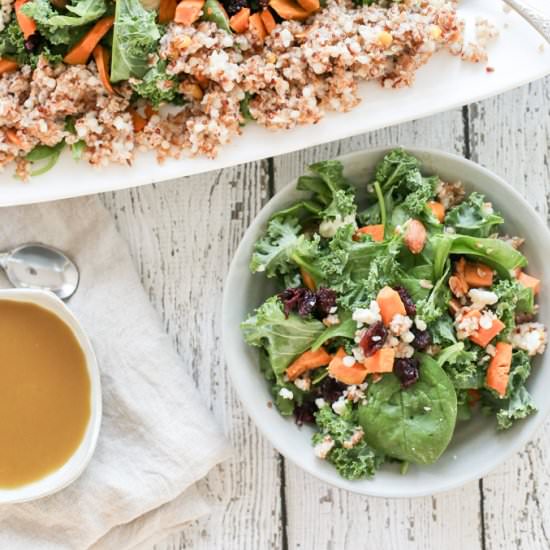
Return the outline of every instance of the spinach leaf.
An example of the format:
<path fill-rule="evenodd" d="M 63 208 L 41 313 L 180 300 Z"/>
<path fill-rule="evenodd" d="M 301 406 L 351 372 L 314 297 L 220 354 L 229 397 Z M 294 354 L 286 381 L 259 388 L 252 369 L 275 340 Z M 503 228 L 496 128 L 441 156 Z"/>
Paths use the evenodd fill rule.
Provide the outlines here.
<path fill-rule="evenodd" d="M 315 414 L 316 423 L 320 431 L 313 436 L 312 441 L 314 445 L 321 443 L 327 435 L 334 441 L 334 445 L 326 459 L 333 464 L 342 477 L 349 479 L 371 478 L 384 460 L 383 454 L 370 447 L 363 438 L 356 444 L 350 448 L 344 446 L 357 432 L 359 428 L 354 417 L 354 413 L 349 405 L 341 416 L 335 414 L 329 406 L 325 406 Z"/>
<path fill-rule="evenodd" d="M 63 140 L 54 146 L 38 145 L 24 157 L 33 164 L 42 161 L 44 161 L 42 165 L 30 172 L 31 177 L 39 176 L 49 171 L 57 162 L 62 151 L 65 146 L 65 142 Z"/>
<path fill-rule="evenodd" d="M 497 226 L 504 223 L 504 219 L 498 214 L 493 211 L 492 206 L 485 201 L 485 196 L 475 192 L 469 195 L 462 203 L 448 211 L 445 217 L 445 225 L 452 227 L 459 233 L 479 237 L 487 237 L 494 232 Z"/>
<path fill-rule="evenodd" d="M 432 236 L 430 240 L 434 248 L 434 275 L 437 279 L 443 272 L 449 255 L 453 254 L 471 256 L 496 269 L 501 277 L 507 279 L 511 279 L 511 272 L 518 267 L 524 267 L 528 264 L 524 256 L 505 241 L 498 239 L 473 237 L 471 236 L 445 233 Z"/>
<path fill-rule="evenodd" d="M 142 79 L 149 69 L 148 58 L 150 54 L 156 51 L 160 37 L 160 32 L 155 22 L 156 12 L 145 10 L 139 0 L 117 0 L 116 4 L 111 66 L 111 81 L 116 82 L 128 79 L 132 76 Z"/>
<path fill-rule="evenodd" d="M 318 320 L 302 318 L 292 312 L 287 319 L 284 314 L 282 304 L 278 298 L 275 296 L 270 298 L 251 316 L 240 325 L 247 343 L 253 346 L 263 347 L 267 352 L 272 369 L 278 381 L 282 382 L 285 369 L 291 364 L 294 359 L 302 353 L 311 348 L 313 343 L 325 329 L 324 325 Z"/>
<path fill-rule="evenodd" d="M 359 406 L 359 421 L 365 432 L 365 439 L 369 445 L 389 456 L 402 460 L 420 464 L 430 464 L 436 461 L 447 447 L 453 434 L 457 416 L 457 397 L 451 381 L 440 366 L 431 357 L 422 355 L 419 380 L 408 389 L 403 389 L 398 379 L 392 374 L 386 374 L 380 382 L 369 386 L 366 405 Z"/>
<path fill-rule="evenodd" d="M 254 117 L 252 115 L 250 111 L 250 103 L 251 95 L 249 92 L 245 92 L 245 97 L 241 100 L 239 105 L 240 107 L 240 112 L 242 117 L 244 121 L 242 125 L 245 125 L 247 122 L 254 121 Z"/>
<path fill-rule="evenodd" d="M 203 19 L 209 21 L 213 22 L 221 29 L 225 31 L 230 34 L 233 34 L 229 24 L 229 20 L 227 14 L 222 6 L 218 0 L 206 0 L 203 9 Z"/>
<path fill-rule="evenodd" d="M 353 340 L 357 327 L 357 323 L 352 318 L 349 312 L 339 313 L 340 323 L 327 328 L 315 341 L 312 345 L 312 350 L 317 350 L 329 340 L 337 337 Z"/>

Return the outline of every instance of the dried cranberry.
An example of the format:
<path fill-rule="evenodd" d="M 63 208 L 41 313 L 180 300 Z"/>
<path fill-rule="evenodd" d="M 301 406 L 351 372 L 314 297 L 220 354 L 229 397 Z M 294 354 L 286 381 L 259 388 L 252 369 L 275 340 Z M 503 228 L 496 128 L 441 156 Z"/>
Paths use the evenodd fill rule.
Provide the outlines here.
<path fill-rule="evenodd" d="M 427 330 L 420 330 L 415 327 L 414 326 L 411 330 L 415 337 L 411 344 L 416 349 L 421 351 L 426 349 L 432 342 L 431 333 Z"/>
<path fill-rule="evenodd" d="M 406 312 L 409 317 L 414 317 L 416 314 L 416 306 L 411 297 L 409 293 L 404 287 L 399 286 L 394 288 L 394 289 L 399 295 L 403 303 Z"/>
<path fill-rule="evenodd" d="M 317 388 L 317 391 L 320 397 L 322 397 L 327 403 L 331 404 L 339 399 L 346 387 L 347 386 L 337 381 L 329 376 L 323 379 Z"/>
<path fill-rule="evenodd" d="M 370 356 L 383 347 L 388 334 L 388 332 L 381 321 L 379 321 L 370 326 L 366 331 L 362 337 L 359 344 L 366 358 Z"/>
<path fill-rule="evenodd" d="M 393 371 L 395 375 L 399 380 L 403 388 L 407 388 L 416 383 L 419 377 L 419 360 L 412 358 L 400 358 L 395 360 Z"/>
<path fill-rule="evenodd" d="M 314 414 L 317 409 L 313 401 L 306 401 L 301 405 L 296 405 L 293 412 L 296 424 L 300 426 L 306 423 L 312 424 L 315 423 L 315 419 Z"/>
<path fill-rule="evenodd" d="M 285 290 L 278 295 L 279 299 L 283 302 L 285 315 L 287 318 L 291 311 L 297 310 L 299 314 L 303 316 L 308 315 L 313 311 L 316 303 L 316 298 L 315 294 L 305 288 L 290 288 Z"/>
<path fill-rule="evenodd" d="M 337 295 L 335 291 L 331 289 L 327 288 L 319 288 L 316 293 L 317 300 L 316 309 L 317 312 L 320 317 L 323 318 L 329 315 L 332 308 L 336 306 L 336 301 Z"/>
<path fill-rule="evenodd" d="M 241 8 L 249 7 L 247 0 L 224 0 L 223 3 L 225 10 L 230 17 L 234 15 L 239 12 Z"/>
<path fill-rule="evenodd" d="M 42 41 L 41 35 L 37 32 L 27 38 L 24 43 L 24 47 L 27 52 L 31 53 L 35 53 L 39 48 Z"/>

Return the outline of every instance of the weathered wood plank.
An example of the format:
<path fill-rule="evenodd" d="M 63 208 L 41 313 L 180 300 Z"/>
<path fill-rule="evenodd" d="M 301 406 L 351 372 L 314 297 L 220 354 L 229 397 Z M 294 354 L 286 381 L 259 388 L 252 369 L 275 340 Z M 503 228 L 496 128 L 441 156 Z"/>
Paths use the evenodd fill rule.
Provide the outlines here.
<path fill-rule="evenodd" d="M 483 102 L 470 110 L 470 122 L 473 158 L 501 175 L 519 190 L 536 209 L 543 218 L 549 221 L 548 212 L 550 193 L 550 169 L 548 159 L 550 144 L 550 77 L 507 94 Z M 550 464 L 547 458 L 550 453 L 550 442 L 546 435 L 550 429 L 550 421 L 547 421 L 539 436 L 522 451 L 484 479 L 482 486 L 484 498 L 484 526 L 487 550 L 506 548 L 520 548 L 535 550 L 550 548 Z"/>
<path fill-rule="evenodd" d="M 229 435 L 236 452 L 234 458 L 213 471 L 201 485 L 202 492 L 212 501 L 214 509 L 210 518 L 188 525 L 181 537 L 172 537 L 167 543 L 167 548 L 219 549 L 234 548 L 255 550 L 259 548 L 280 548 L 282 538 L 279 465 L 277 453 L 262 439 L 233 394 L 224 366 L 220 338 L 221 297 L 224 278 L 234 250 L 247 226 L 267 199 L 268 187 L 266 162 L 257 162 L 231 169 L 147 187 L 103 195 L 103 201 L 115 217 L 121 232 L 128 242 L 145 287 L 183 359 L 186 368 L 192 372 L 199 391 Z"/>
<path fill-rule="evenodd" d="M 477 483 L 472 483 L 461 489 L 433 497 L 399 500 L 367 498 L 326 486 L 290 463 L 286 463 L 286 497 L 287 503 L 289 548 L 316 549 L 378 548 L 402 550 L 424 548 L 443 548 L 451 550 L 467 548 L 481 548 L 481 534 L 479 512 L 479 493 Z M 279 189 L 304 171 L 305 167 L 310 163 L 368 147 L 402 145 L 439 148 L 458 153 L 464 153 L 465 141 L 462 111 L 456 110 L 446 114 L 302 151 L 274 159 L 276 189 Z"/>

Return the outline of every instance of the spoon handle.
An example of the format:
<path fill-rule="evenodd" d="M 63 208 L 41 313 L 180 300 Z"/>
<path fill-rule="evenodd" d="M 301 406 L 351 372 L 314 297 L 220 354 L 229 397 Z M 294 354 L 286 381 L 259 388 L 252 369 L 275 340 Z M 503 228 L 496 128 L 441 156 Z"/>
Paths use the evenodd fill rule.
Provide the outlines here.
<path fill-rule="evenodd" d="M 550 43 L 550 14 L 542 11 L 531 6 L 524 0 L 503 0 L 516 11 L 544 37 L 546 41 Z"/>

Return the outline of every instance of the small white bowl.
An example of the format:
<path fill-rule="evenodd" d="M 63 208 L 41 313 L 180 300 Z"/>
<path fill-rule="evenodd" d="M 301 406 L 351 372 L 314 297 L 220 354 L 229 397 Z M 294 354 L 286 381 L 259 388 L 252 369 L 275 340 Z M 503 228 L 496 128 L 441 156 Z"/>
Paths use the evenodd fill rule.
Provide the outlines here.
<path fill-rule="evenodd" d="M 46 291 L 26 289 L 2 289 L 0 293 L 0 300 L 11 300 L 36 304 L 50 311 L 67 324 L 72 331 L 84 353 L 91 387 L 90 403 L 91 407 L 90 418 L 83 439 L 74 453 L 61 468 L 34 482 L 12 489 L 0 489 L 0 504 L 7 503 L 18 503 L 34 500 L 54 493 L 66 487 L 80 476 L 90 461 L 96 446 L 100 428 L 102 412 L 102 402 L 100 378 L 96 357 L 90 342 L 80 323 L 66 305 L 52 293 Z"/>
<path fill-rule="evenodd" d="M 398 467 L 390 465 L 383 466 L 372 480 L 349 481 L 341 478 L 332 465 L 315 457 L 310 441 L 313 429 L 309 427 L 298 428 L 292 419 L 285 418 L 266 404 L 272 399 L 266 381 L 260 372 L 257 349 L 247 346 L 242 337 L 240 323 L 273 292 L 272 286 L 262 274 L 251 275 L 248 266 L 255 242 L 264 233 L 268 219 L 273 213 L 294 203 L 307 195 L 296 190 L 295 180 L 269 201 L 248 229 L 234 257 L 226 282 L 223 304 L 223 344 L 229 370 L 235 389 L 249 414 L 263 433 L 283 455 L 314 476 L 335 486 L 365 495 L 388 497 L 409 497 L 429 495 L 455 488 L 485 475 L 525 445 L 550 412 L 550 400 L 547 396 L 547 389 L 550 385 L 550 357 L 548 353 L 535 359 L 532 372 L 527 385 L 540 412 L 520 421 L 509 430 L 497 433 L 494 419 L 479 417 L 467 423 L 458 423 L 451 445 L 437 463 L 429 466 L 411 465 L 407 475 L 400 475 Z M 468 192 L 476 190 L 484 194 L 504 216 L 506 232 L 527 238 L 522 250 L 529 261 L 528 272 L 542 280 L 539 320 L 547 326 L 550 322 L 550 267 L 547 260 L 550 249 L 550 234 L 545 224 L 527 202 L 507 183 L 487 169 L 458 156 L 433 150 L 407 148 L 410 152 L 421 160 L 423 173 L 438 175 L 447 181 L 462 180 Z M 354 153 L 340 158 L 344 166 L 345 175 L 358 187 L 360 199 L 366 183 L 372 179 L 375 166 L 390 149 L 386 148 Z"/>

